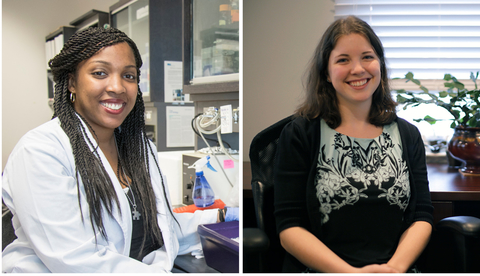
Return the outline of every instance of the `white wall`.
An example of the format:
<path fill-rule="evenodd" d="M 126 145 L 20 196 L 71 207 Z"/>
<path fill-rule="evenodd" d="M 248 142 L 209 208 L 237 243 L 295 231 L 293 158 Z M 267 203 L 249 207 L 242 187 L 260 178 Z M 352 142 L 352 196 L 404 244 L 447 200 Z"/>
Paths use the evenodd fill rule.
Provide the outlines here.
<path fill-rule="evenodd" d="M 248 153 L 251 141 L 256 134 L 265 128 L 279 120 L 292 114 L 301 101 L 303 94 L 303 77 L 308 63 L 324 31 L 334 21 L 334 2 L 330 0 L 243 0 L 243 7 L 243 98 L 243 155 L 244 161 L 249 161 Z"/>
<path fill-rule="evenodd" d="M 76 19 L 92 9 L 108 12 L 109 7 L 119 1 L 116 0 L 2 0 L 2 7 L 2 171 L 12 149 L 21 137 L 29 130 L 51 119 L 53 112 L 47 102 L 48 93 L 46 71 L 45 44 L 45 37 L 50 33 Z"/>

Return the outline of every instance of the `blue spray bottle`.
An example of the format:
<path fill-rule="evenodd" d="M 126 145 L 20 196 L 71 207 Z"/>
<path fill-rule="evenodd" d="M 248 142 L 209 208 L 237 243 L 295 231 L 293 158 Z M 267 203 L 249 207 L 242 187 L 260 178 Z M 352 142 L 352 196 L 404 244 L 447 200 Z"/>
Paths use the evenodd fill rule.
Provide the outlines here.
<path fill-rule="evenodd" d="M 209 161 L 210 157 L 211 156 L 207 156 L 202 158 L 197 161 L 191 166 L 189 168 L 196 168 L 196 177 L 194 185 L 193 194 L 193 199 L 195 206 L 200 207 L 207 207 L 213 205 L 215 201 L 215 196 L 213 191 L 205 177 L 203 171 L 203 167 L 206 166 L 213 171 L 217 172 L 211 165 Z"/>

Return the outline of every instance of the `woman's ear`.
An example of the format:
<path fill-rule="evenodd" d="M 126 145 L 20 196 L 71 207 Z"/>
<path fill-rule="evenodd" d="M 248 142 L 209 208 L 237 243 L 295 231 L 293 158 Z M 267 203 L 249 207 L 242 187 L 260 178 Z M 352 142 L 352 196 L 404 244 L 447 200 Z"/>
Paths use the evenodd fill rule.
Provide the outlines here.
<path fill-rule="evenodd" d="M 68 89 L 71 93 L 75 93 L 75 79 L 73 74 L 69 74 L 68 81 Z"/>

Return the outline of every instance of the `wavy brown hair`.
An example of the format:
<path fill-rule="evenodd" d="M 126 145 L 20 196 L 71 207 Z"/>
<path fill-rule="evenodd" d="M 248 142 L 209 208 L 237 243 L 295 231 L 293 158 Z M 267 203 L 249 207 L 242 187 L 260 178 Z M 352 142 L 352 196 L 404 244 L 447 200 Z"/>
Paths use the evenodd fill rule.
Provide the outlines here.
<path fill-rule="evenodd" d="M 306 73 L 306 79 L 305 86 L 306 94 L 304 102 L 299 106 L 295 112 L 296 115 L 309 119 L 320 117 L 333 129 L 337 128 L 341 123 L 341 117 L 338 106 L 338 102 L 335 89 L 331 83 L 327 81 L 328 71 L 328 64 L 331 53 L 340 37 L 346 35 L 354 33 L 362 35 L 369 41 L 380 60 L 381 81 L 378 87 L 374 93 L 372 99 L 372 105 L 369 114 L 369 122 L 376 126 L 382 126 L 391 123 L 396 117 L 396 103 L 392 98 L 389 87 L 383 47 L 380 40 L 371 27 L 364 21 L 354 16 L 350 16 L 345 18 L 339 19 L 332 23 L 324 33 L 313 55 Z"/>
<path fill-rule="evenodd" d="M 49 61 L 55 82 L 54 111 L 53 118 L 58 117 L 62 128 L 69 138 L 74 156 L 79 203 L 81 209 L 79 177 L 82 181 L 89 210 L 90 219 L 94 233 L 98 232 L 107 240 L 107 236 L 102 219 L 102 212 L 103 206 L 111 217 L 113 204 L 120 205 L 112 181 L 105 169 L 98 152 L 98 147 L 89 139 L 82 121 L 86 124 L 95 137 L 96 135 L 86 120 L 78 113 L 74 109 L 69 99 L 68 82 L 70 75 L 75 75 L 79 63 L 91 57 L 106 47 L 121 43 L 127 43 L 134 54 L 137 72 L 137 86 L 140 79 L 141 56 L 134 42 L 123 32 L 114 28 L 90 28 L 84 31 L 76 33 L 68 40 L 59 54 Z M 163 238 L 157 220 L 157 210 L 155 194 L 152 187 L 151 178 L 151 173 L 160 173 L 157 158 L 145 133 L 145 124 L 144 115 L 145 109 L 141 91 L 139 86 L 135 104 L 133 108 L 119 128 L 114 131 L 119 153 L 117 176 L 122 168 L 132 181 L 130 187 L 139 197 L 142 205 L 141 214 L 143 219 L 144 235 L 140 253 L 144 247 L 147 235 L 158 244 L 163 244 Z M 150 171 L 149 155 L 153 155 L 158 171 Z M 168 201 L 162 175 L 160 175 L 165 197 Z M 169 213 L 173 214 L 168 202 Z M 94 148 L 93 152 L 90 147 Z"/>

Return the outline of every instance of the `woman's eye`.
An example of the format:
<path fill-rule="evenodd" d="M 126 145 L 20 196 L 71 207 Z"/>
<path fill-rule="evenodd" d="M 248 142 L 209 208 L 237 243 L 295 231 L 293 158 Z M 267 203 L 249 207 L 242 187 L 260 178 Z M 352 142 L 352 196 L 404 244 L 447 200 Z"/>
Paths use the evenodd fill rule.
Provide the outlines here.
<path fill-rule="evenodd" d="M 125 76 L 127 79 L 134 80 L 136 79 L 136 76 L 133 74 L 126 74 Z"/>
<path fill-rule="evenodd" d="M 98 72 L 93 72 L 92 75 L 97 76 L 104 76 L 107 74 L 105 72 L 101 71 L 96 71 Z"/>
<path fill-rule="evenodd" d="M 363 58 L 367 59 L 374 59 L 374 56 L 370 55 L 368 55 Z"/>
<path fill-rule="evenodd" d="M 345 58 L 341 58 L 343 59 L 339 59 L 338 58 L 337 63 L 342 63 L 347 62 L 347 59 Z"/>

